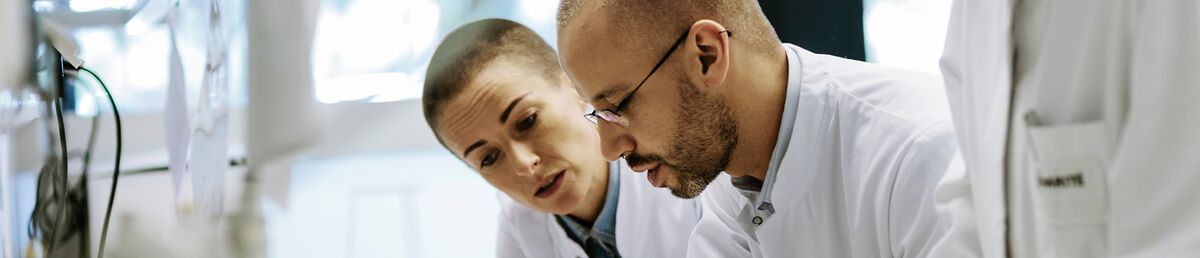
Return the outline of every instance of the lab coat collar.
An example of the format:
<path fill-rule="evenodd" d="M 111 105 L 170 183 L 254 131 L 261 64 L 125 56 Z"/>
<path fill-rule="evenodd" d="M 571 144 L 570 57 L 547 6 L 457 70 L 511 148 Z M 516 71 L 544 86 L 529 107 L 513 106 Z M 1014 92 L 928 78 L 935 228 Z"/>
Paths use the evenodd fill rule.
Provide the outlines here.
<path fill-rule="evenodd" d="M 758 191 L 742 189 L 742 193 L 749 199 L 753 201 L 757 213 L 768 216 L 775 212 L 771 198 L 778 171 L 788 149 L 796 119 L 799 94 L 802 87 L 803 70 L 798 50 L 804 50 L 791 44 L 781 44 L 785 50 L 788 68 L 788 76 L 785 95 L 784 108 L 778 131 L 776 143 L 773 149 L 767 172 L 762 182 L 762 186 Z"/>
<path fill-rule="evenodd" d="M 815 158 L 820 153 L 826 153 L 835 150 L 823 149 L 825 139 L 832 136 L 823 134 L 830 125 L 831 115 L 828 109 L 828 100 L 830 88 L 834 83 L 830 81 L 829 71 L 825 64 L 818 60 L 818 55 L 800 47 L 790 44 L 783 44 L 789 56 L 789 69 L 787 105 L 791 106 L 792 111 L 781 120 L 781 125 L 786 124 L 793 126 L 788 135 L 789 140 L 785 145 L 785 151 L 777 162 L 773 154 L 772 165 L 782 168 L 789 175 L 778 175 L 770 176 L 788 186 L 780 189 L 770 189 L 771 194 L 777 196 L 781 194 L 790 198 L 801 198 L 809 191 L 819 187 L 813 185 L 817 175 L 812 166 L 818 162 Z M 774 203 L 777 210 L 782 208 Z M 785 105 L 785 112 L 789 108 Z"/>

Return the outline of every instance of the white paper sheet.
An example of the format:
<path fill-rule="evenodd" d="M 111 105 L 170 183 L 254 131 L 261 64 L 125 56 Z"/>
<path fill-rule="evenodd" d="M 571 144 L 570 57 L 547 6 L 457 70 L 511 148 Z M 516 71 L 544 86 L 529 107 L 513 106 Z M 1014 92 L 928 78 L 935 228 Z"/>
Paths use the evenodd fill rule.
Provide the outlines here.
<path fill-rule="evenodd" d="M 186 94 L 186 88 L 181 58 L 177 47 L 178 45 L 175 34 L 177 10 L 173 6 L 168 13 L 168 21 L 170 38 L 169 75 L 168 88 L 164 114 L 165 131 L 168 155 L 168 169 L 172 178 L 174 195 L 178 203 L 182 183 L 187 173 L 187 156 L 191 127 L 189 123 Z"/>
<path fill-rule="evenodd" d="M 209 16 L 206 65 L 197 110 L 190 154 L 188 164 L 193 186 L 192 188 L 196 215 L 202 219 L 217 220 L 222 215 L 225 187 L 225 174 L 229 165 L 229 159 L 227 155 L 228 113 L 228 90 L 226 45 L 222 28 L 220 8 L 217 1 L 211 1 Z"/>

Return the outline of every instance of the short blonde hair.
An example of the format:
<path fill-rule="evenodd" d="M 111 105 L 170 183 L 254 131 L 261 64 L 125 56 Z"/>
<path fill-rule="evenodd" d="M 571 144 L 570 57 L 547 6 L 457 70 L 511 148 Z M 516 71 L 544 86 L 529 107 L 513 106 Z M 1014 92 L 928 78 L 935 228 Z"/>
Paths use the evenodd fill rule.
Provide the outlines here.
<path fill-rule="evenodd" d="M 437 128 L 438 120 L 447 103 L 460 94 L 482 69 L 492 62 L 502 57 L 533 71 L 543 79 L 557 83 L 562 72 L 554 49 L 532 30 L 525 26 L 510 20 L 493 18 L 476 21 L 459 27 L 448 34 L 439 45 L 435 51 L 426 72 L 422 97 L 422 106 L 425 119 L 439 141 L 443 141 Z"/>

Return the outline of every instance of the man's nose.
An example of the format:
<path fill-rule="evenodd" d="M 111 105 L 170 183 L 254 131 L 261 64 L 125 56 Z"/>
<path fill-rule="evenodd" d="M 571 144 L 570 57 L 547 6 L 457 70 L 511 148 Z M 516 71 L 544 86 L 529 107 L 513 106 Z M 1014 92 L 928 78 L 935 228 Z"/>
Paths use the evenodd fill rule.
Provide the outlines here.
<path fill-rule="evenodd" d="M 624 127 L 601 120 L 598 124 L 598 129 L 601 141 L 602 154 L 607 161 L 614 161 L 633 151 L 636 145 L 632 138 Z"/>

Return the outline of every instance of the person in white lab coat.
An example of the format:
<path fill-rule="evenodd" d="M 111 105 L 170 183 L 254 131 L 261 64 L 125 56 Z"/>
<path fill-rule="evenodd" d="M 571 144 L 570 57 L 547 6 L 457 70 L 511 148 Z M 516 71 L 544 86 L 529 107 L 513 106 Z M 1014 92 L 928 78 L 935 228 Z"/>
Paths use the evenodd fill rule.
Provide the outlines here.
<path fill-rule="evenodd" d="M 950 239 L 961 240 L 943 247 L 963 251 L 975 250 L 982 257 L 1200 257 L 1200 186 L 1200 136 L 1200 46 L 1200 1 L 1097 0 L 958 0 L 954 4 L 941 65 L 968 173 L 945 182 L 945 191 L 939 188 L 939 210 L 951 216 L 955 228 Z"/>
<path fill-rule="evenodd" d="M 942 83 L 936 76 L 813 53 L 794 45 L 781 43 L 755 1 L 718 0 L 700 1 L 565 1 L 561 2 L 558 20 L 560 62 L 581 95 L 598 109 L 589 116 L 598 121 L 604 155 L 609 161 L 623 157 L 634 171 L 643 172 L 654 185 L 670 189 L 678 198 L 694 198 L 703 191 L 704 213 L 689 245 L 689 257 L 924 257 L 945 232 L 932 206 L 934 187 L 954 161 L 957 148 Z M 723 171 L 732 177 L 733 187 L 711 182 Z"/>
<path fill-rule="evenodd" d="M 701 215 L 699 202 L 674 198 L 667 191 L 649 186 L 642 177 L 626 172 L 630 169 L 621 162 L 606 162 L 600 154 L 599 139 L 595 126 L 582 117 L 588 105 L 580 99 L 559 67 L 554 50 L 530 29 L 512 21 L 500 19 L 484 19 L 461 26 L 450 33 L 435 51 L 426 76 L 422 102 L 426 120 L 440 142 L 450 151 L 502 192 L 497 247 L 497 257 L 679 257 L 684 255 L 688 236 Z"/>

